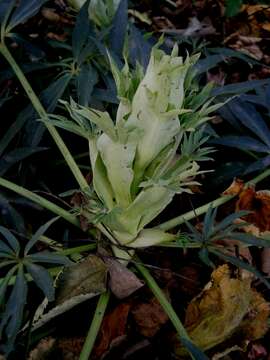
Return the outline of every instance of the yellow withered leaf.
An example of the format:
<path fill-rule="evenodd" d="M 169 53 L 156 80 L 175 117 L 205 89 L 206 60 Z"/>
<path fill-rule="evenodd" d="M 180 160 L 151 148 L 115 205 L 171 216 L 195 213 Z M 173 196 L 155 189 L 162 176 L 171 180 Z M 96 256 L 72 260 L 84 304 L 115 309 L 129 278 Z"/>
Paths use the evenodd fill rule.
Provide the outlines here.
<path fill-rule="evenodd" d="M 270 312 L 269 304 L 265 301 L 261 295 L 251 288 L 251 282 L 249 278 L 242 279 L 233 277 L 228 265 L 222 265 L 212 273 L 211 280 L 200 294 L 191 301 L 187 308 L 185 320 L 185 327 L 190 337 L 194 344 L 204 351 L 224 342 L 235 334 L 243 334 L 242 338 L 248 340 L 258 339 L 264 335 L 267 329 L 267 319 Z M 174 349 L 177 357 L 180 358 L 188 354 L 183 346 L 179 343 L 175 336 Z"/>

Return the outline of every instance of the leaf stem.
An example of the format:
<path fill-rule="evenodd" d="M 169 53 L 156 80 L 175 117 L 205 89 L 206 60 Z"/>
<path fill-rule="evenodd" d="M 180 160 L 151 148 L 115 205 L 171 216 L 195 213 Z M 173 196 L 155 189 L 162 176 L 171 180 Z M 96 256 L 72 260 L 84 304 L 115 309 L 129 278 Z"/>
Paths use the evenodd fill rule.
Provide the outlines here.
<path fill-rule="evenodd" d="M 100 295 L 96 308 L 94 316 L 91 322 L 91 324 L 82 350 L 80 355 L 79 360 L 88 360 L 91 353 L 101 325 L 104 315 L 106 309 L 109 301 L 110 295 L 109 291 L 106 292 Z"/>
<path fill-rule="evenodd" d="M 45 208 L 57 215 L 60 216 L 66 220 L 70 223 L 78 227 L 80 227 L 80 225 L 79 221 L 76 217 L 66 210 L 46 199 L 38 195 L 33 192 L 28 190 L 5 179 L 0 177 L 0 185 L 21 195 L 24 197 Z"/>
<path fill-rule="evenodd" d="M 186 221 L 188 221 L 196 217 L 205 213 L 206 213 L 210 206 L 214 207 L 215 208 L 223 204 L 224 204 L 235 197 L 237 195 L 229 195 L 225 196 L 222 196 L 202 206 L 190 211 L 186 213 L 169 220 L 157 226 L 157 228 L 161 229 L 165 231 L 169 230 L 184 223 Z M 270 169 L 268 169 L 253 179 L 247 182 L 246 185 L 251 184 L 256 184 L 264 179 L 269 176 L 270 176 Z"/>
<path fill-rule="evenodd" d="M 88 184 L 65 144 L 55 127 L 48 122 L 49 118 L 47 113 L 22 71 L 11 54 L 3 41 L 0 44 L 0 52 L 4 57 L 12 68 L 29 98 L 34 108 L 42 120 L 48 120 L 44 122 L 44 123 L 51 135 L 62 154 L 65 160 L 77 181 L 81 189 L 85 189 L 88 188 Z"/>

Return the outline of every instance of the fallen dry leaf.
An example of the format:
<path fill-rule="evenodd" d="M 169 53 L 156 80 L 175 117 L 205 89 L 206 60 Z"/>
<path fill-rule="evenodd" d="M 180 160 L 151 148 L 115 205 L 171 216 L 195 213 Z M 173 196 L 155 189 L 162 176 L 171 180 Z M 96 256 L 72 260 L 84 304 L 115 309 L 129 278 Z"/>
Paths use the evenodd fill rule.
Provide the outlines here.
<path fill-rule="evenodd" d="M 223 265 L 216 269 L 212 274 L 212 280 L 198 296 L 194 298 L 188 306 L 185 319 L 185 326 L 191 339 L 200 349 L 205 350 L 209 349 L 229 339 L 235 334 L 241 333 L 244 341 L 257 339 L 263 336 L 268 328 L 267 319 L 270 313 L 269 305 L 263 298 L 263 297 L 250 287 L 250 279 L 233 278 L 228 265 Z M 175 336 L 174 341 L 175 354 L 180 358 L 186 354 L 186 350 L 182 347 Z"/>
<path fill-rule="evenodd" d="M 248 225 L 245 227 L 243 227 L 243 230 L 256 236 L 262 236 L 266 235 L 270 230 L 270 190 L 265 190 L 255 191 L 255 187 L 249 186 L 239 193 L 239 197 L 236 203 L 236 211 L 245 210 L 249 210 L 251 213 L 242 218 L 253 226 Z"/>
<path fill-rule="evenodd" d="M 31 351 L 27 360 L 48 360 L 52 358 L 51 356 L 56 347 L 56 339 L 55 339 L 51 337 L 47 337 L 39 341 L 39 342 L 35 348 Z"/>
<path fill-rule="evenodd" d="M 237 179 L 234 179 L 232 183 L 222 194 L 223 195 L 238 195 L 243 189 L 244 185 L 244 181 L 236 178 Z"/>
<path fill-rule="evenodd" d="M 104 257 L 104 261 L 108 267 L 109 275 L 109 286 L 111 290 L 116 297 L 120 299 L 127 297 L 142 287 L 144 283 L 138 279 L 136 275 L 125 266 L 118 261 L 112 258 Z"/>
<path fill-rule="evenodd" d="M 100 359 L 103 354 L 109 349 L 112 343 L 119 339 L 121 342 L 123 338 L 126 334 L 126 328 L 127 320 L 129 313 L 131 305 L 128 303 L 122 303 L 117 306 L 113 311 L 104 317 L 102 324 L 97 342 L 94 348 L 93 357 L 96 359 Z"/>
<path fill-rule="evenodd" d="M 139 331 L 143 336 L 148 337 L 153 337 L 161 328 L 168 320 L 168 316 L 167 315 L 156 298 L 152 298 L 149 302 L 139 304 L 132 309 L 132 313 L 135 321 L 137 325 Z"/>
<path fill-rule="evenodd" d="M 56 290 L 56 297 L 55 306 L 47 312 L 45 312 L 47 307 L 47 302 L 42 303 L 36 312 L 31 330 L 33 331 L 42 326 L 59 315 L 67 311 L 81 303 L 92 298 L 105 291 L 106 291 L 107 273 L 107 267 L 103 261 L 98 256 L 90 255 L 82 261 L 67 267 L 61 272 L 57 279 Z"/>

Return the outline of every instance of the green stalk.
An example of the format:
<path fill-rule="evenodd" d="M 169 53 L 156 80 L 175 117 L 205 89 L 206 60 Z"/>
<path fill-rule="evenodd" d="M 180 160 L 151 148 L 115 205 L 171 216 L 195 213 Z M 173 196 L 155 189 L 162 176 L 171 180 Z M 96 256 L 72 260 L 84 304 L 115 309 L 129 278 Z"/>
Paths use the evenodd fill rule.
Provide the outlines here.
<path fill-rule="evenodd" d="M 168 316 L 175 328 L 180 338 L 183 338 L 187 340 L 192 343 L 192 342 L 181 321 L 173 308 L 171 304 L 167 299 L 163 292 L 158 285 L 155 280 L 145 266 L 143 266 L 140 262 L 138 258 L 135 260 L 138 260 L 134 264 L 139 271 L 143 277 L 146 283 L 153 293 Z M 191 357 L 193 358 L 192 354 Z"/>
<path fill-rule="evenodd" d="M 109 291 L 106 292 L 100 295 L 96 308 L 95 313 L 93 318 L 82 350 L 80 355 L 79 360 L 88 360 L 90 356 L 102 322 L 106 308 L 108 304 L 110 295 Z"/>
<path fill-rule="evenodd" d="M 75 216 L 71 214 L 66 210 L 46 199 L 32 192 L 7 180 L 0 177 L 0 185 L 19 194 L 24 197 L 45 208 L 68 221 L 70 223 L 78 227 L 80 227 L 80 223 L 76 216 Z"/>
<path fill-rule="evenodd" d="M 165 231 L 169 230 L 184 223 L 186 221 L 188 221 L 196 217 L 205 213 L 206 213 L 210 206 L 214 207 L 215 208 L 223 204 L 224 204 L 236 196 L 237 195 L 226 195 L 228 196 L 223 196 L 215 200 L 195 209 L 188 212 L 182 215 L 178 216 L 159 225 L 156 227 L 158 228 Z M 256 184 L 269 176 L 270 176 L 270 169 L 268 169 L 253 179 L 247 182 L 246 185 L 251 184 Z"/>
<path fill-rule="evenodd" d="M 49 118 L 47 113 L 28 81 L 13 57 L 4 43 L 2 42 L 0 45 L 0 51 L 12 68 L 17 77 L 28 96 L 31 101 L 34 108 L 40 117 L 41 119 L 45 120 L 45 125 L 50 133 L 55 142 L 62 154 L 65 160 L 77 181 L 81 189 L 88 188 L 88 184 L 65 144 L 57 131 L 54 126 L 48 123 Z"/>

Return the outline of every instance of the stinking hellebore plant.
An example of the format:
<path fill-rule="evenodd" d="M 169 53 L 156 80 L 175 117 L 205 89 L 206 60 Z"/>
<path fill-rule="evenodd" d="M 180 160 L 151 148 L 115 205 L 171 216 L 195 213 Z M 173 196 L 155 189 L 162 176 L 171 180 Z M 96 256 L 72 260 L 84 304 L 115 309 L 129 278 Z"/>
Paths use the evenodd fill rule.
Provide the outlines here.
<path fill-rule="evenodd" d="M 207 141 L 200 126 L 209 119 L 209 114 L 217 109 L 221 104 L 209 105 L 213 99 L 209 99 L 211 88 L 209 84 L 200 91 L 193 86 L 194 70 L 193 66 L 199 55 L 189 57 L 184 61 L 178 54 L 178 49 L 176 45 L 169 56 L 155 46 L 152 51 L 150 61 L 145 73 L 138 64 L 132 73 L 126 61 L 121 72 L 110 58 L 110 60 L 120 102 L 114 123 L 108 113 L 76 104 L 72 99 L 70 103 L 63 102 L 68 110 L 73 122 L 61 116 L 52 115 L 50 120 L 52 124 L 73 132 L 86 138 L 89 142 L 90 158 L 93 176 L 93 189 L 96 196 L 94 201 L 93 194 L 85 194 L 90 200 L 83 208 L 83 214 L 92 223 L 99 223 L 106 228 L 114 244 L 132 248 L 145 247 L 162 242 L 174 240 L 176 236 L 156 228 L 144 228 L 159 215 L 172 200 L 175 194 L 191 192 L 190 186 L 198 183 L 193 179 L 200 173 L 198 161 L 209 160 L 208 154 L 214 149 L 201 146 Z M 116 256 L 123 257 L 126 253 L 117 246 L 113 246 Z M 195 108 L 185 109 L 186 104 Z M 132 252 L 125 256 L 128 258 Z"/>

